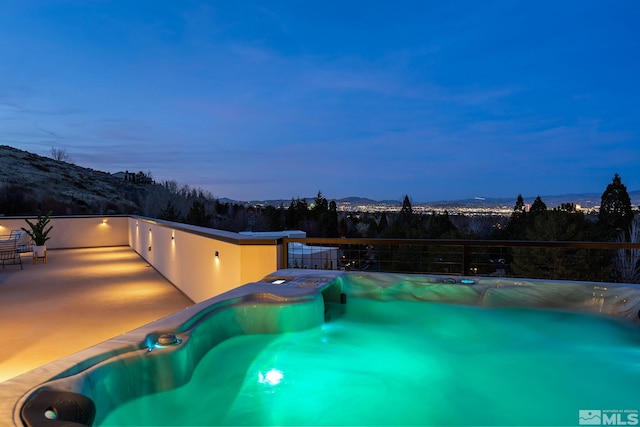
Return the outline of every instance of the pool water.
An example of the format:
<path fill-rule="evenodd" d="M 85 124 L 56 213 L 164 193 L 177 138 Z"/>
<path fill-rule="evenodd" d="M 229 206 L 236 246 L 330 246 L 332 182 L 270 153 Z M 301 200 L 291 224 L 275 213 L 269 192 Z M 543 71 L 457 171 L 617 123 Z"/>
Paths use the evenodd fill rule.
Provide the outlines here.
<path fill-rule="evenodd" d="M 640 335 L 636 327 L 610 317 L 553 310 L 514 308 L 487 309 L 473 306 L 411 301 L 380 301 L 351 297 L 345 305 L 329 304 L 328 321 L 320 327 L 296 333 L 243 335 L 226 340 L 209 351 L 196 367 L 191 380 L 182 387 L 130 401 L 110 412 L 100 425 L 136 426 L 145 425 L 527 425 L 578 425 L 579 410 L 639 410 L 640 404 L 637 392 L 640 381 Z"/>

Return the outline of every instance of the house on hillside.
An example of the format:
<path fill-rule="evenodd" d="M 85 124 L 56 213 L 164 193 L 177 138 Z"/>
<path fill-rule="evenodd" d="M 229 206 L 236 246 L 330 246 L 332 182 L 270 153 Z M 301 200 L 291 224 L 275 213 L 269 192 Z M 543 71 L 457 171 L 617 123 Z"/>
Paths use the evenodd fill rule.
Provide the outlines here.
<path fill-rule="evenodd" d="M 141 171 L 137 173 L 131 173 L 127 171 L 123 172 L 122 171 L 114 173 L 111 175 L 117 178 L 129 182 L 143 184 L 153 184 L 154 182 L 150 175 L 146 174 Z"/>
<path fill-rule="evenodd" d="M 137 174 L 126 171 L 124 172 L 120 171 L 112 174 L 115 178 L 121 179 L 125 181 L 135 182 L 136 175 Z"/>

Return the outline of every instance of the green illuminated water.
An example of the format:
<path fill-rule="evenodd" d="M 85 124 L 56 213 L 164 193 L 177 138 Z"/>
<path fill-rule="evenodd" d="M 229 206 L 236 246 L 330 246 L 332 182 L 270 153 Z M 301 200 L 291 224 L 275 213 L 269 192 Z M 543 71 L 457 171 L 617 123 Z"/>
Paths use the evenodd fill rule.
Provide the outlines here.
<path fill-rule="evenodd" d="M 351 298 L 345 306 L 332 306 L 330 321 L 314 330 L 276 335 L 251 335 L 232 338 L 213 348 L 195 368 L 192 380 L 182 387 L 131 401 L 111 412 L 101 425 L 432 425 L 578 425 L 578 411 L 590 409 L 615 410 L 640 410 L 640 335 L 637 329 L 615 319 L 565 312 L 522 309 L 493 309 L 423 302 L 401 301 L 386 302 Z"/>

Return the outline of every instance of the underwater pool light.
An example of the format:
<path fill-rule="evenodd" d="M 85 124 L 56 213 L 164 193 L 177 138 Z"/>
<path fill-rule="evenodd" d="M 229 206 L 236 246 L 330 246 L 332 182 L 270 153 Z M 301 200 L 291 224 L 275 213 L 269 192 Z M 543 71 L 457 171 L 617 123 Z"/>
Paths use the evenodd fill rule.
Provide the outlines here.
<path fill-rule="evenodd" d="M 261 371 L 258 375 L 258 379 L 259 383 L 264 384 L 275 385 L 279 384 L 283 377 L 283 373 L 279 370 L 274 368 L 263 374 Z"/>

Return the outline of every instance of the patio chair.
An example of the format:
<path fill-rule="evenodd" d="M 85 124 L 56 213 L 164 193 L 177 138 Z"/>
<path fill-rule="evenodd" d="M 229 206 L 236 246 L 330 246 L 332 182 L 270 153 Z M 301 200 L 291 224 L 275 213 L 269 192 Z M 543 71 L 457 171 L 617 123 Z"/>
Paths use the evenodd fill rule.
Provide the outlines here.
<path fill-rule="evenodd" d="M 20 264 L 21 269 L 23 269 L 20 253 L 18 252 L 17 247 L 18 240 L 14 239 L 7 240 L 0 240 L 0 261 L 4 270 L 6 263 L 16 264 Z"/>
<path fill-rule="evenodd" d="M 30 236 L 23 230 L 12 230 L 11 232 L 10 239 L 14 239 L 17 240 L 17 249 L 18 253 L 24 253 L 33 251 L 33 242 Z"/>

